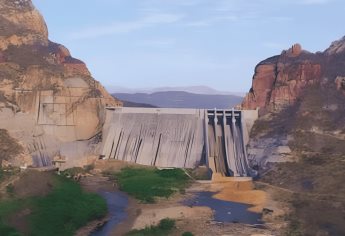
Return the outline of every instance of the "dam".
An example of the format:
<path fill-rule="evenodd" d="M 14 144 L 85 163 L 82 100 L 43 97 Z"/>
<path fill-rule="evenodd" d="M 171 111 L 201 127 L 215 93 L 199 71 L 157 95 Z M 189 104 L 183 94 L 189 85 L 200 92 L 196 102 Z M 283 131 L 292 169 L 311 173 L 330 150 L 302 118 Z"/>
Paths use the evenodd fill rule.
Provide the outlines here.
<path fill-rule="evenodd" d="M 213 173 L 219 173 L 225 176 L 252 176 L 252 171 L 248 164 L 246 149 L 246 145 L 248 141 L 248 132 L 257 117 L 257 110 L 245 111 L 237 110 L 183 109 L 161 108 L 140 108 L 108 107 L 106 117 L 105 123 L 103 127 L 103 141 L 101 155 L 102 159 L 115 159 L 145 165 L 161 167 L 194 168 L 200 165 L 207 165 Z"/>

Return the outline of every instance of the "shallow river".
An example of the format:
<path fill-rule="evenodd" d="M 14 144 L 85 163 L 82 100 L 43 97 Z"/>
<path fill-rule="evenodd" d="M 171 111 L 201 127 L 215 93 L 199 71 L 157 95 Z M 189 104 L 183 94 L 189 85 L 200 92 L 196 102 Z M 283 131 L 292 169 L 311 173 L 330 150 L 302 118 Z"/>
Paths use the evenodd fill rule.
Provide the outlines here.
<path fill-rule="evenodd" d="M 90 234 L 90 236 L 106 236 L 110 235 L 111 232 L 113 232 L 116 226 L 123 221 L 127 219 L 127 216 L 126 209 L 128 205 L 128 196 L 125 194 L 121 192 L 117 191 L 113 192 L 100 192 L 99 194 L 106 199 L 110 216 L 109 220 L 104 226 L 100 228 L 96 231 Z"/>
<path fill-rule="evenodd" d="M 191 207 L 196 206 L 205 206 L 211 208 L 214 212 L 214 220 L 220 222 L 228 222 L 250 224 L 262 224 L 261 218 L 261 214 L 255 213 L 248 211 L 251 205 L 227 201 L 219 200 L 212 197 L 215 193 L 213 192 L 198 192 L 194 197 L 183 201 L 183 204 Z M 118 225 L 120 223 L 126 220 L 128 216 L 126 210 L 128 206 L 128 196 L 121 192 L 117 191 L 113 192 L 108 192 L 105 191 L 98 193 L 106 199 L 110 216 L 109 221 L 103 226 L 97 230 L 90 234 L 90 236 L 107 236 L 111 234 Z"/>

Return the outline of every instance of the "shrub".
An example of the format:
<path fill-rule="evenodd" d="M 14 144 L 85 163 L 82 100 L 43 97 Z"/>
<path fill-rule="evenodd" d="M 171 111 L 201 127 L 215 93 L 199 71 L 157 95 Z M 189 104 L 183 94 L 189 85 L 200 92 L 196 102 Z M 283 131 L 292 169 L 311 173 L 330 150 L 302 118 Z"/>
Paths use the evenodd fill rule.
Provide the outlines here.
<path fill-rule="evenodd" d="M 170 230 L 174 228 L 175 226 L 175 221 L 171 219 L 167 218 L 163 219 L 162 219 L 159 224 L 158 227 L 163 230 Z"/>
<path fill-rule="evenodd" d="M 184 236 L 194 236 L 193 233 L 189 232 L 185 232 L 181 235 Z"/>
<path fill-rule="evenodd" d="M 160 220 L 159 225 L 147 227 L 143 229 L 139 230 L 133 230 L 127 233 L 126 235 L 129 236 L 156 236 L 169 235 L 175 227 L 175 221 L 171 219 L 167 218 Z"/>
<path fill-rule="evenodd" d="M 152 203 L 155 201 L 155 197 L 165 197 L 167 198 L 177 191 L 182 191 L 186 186 L 188 182 L 188 178 L 183 170 L 177 169 L 170 169 L 162 170 L 142 168 L 132 168 L 128 167 L 121 170 L 121 172 L 115 175 L 117 180 L 119 184 L 120 189 L 125 192 L 144 202 L 148 203 Z"/>

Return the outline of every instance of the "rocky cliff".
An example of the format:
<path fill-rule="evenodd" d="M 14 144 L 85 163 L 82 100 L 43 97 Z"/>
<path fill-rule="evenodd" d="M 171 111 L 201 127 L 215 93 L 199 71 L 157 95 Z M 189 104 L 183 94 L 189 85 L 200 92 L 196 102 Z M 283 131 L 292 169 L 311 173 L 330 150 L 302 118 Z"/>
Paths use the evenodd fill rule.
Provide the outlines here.
<path fill-rule="evenodd" d="M 49 159 L 53 156 L 61 154 L 61 145 L 79 140 L 88 140 L 95 136 L 101 129 L 104 118 L 104 105 L 121 106 L 121 102 L 109 95 L 99 82 L 93 79 L 85 64 L 81 61 L 72 57 L 68 49 L 59 44 L 49 41 L 47 27 L 42 16 L 35 8 L 30 0 L 18 0 L 14 1 L 0 0 L 0 116 L 0 127 L 8 130 L 10 134 L 21 142 L 29 156 L 37 157 L 42 165 L 41 159 Z"/>
<path fill-rule="evenodd" d="M 261 62 L 256 68 L 253 80 L 253 86 L 243 103 L 244 108 L 250 108 L 261 107 L 262 114 L 252 129 L 250 142 L 247 147 L 249 157 L 252 167 L 258 170 L 261 181 L 276 189 L 285 189 L 283 198 L 289 198 L 286 231 L 285 235 L 345 235 L 345 227 L 343 221 L 345 209 L 344 163 L 345 140 L 345 37 L 331 44 L 327 50 L 315 54 L 304 51 L 297 45 L 279 55 Z M 320 216 L 319 212 L 324 212 Z"/>
<path fill-rule="evenodd" d="M 252 87 L 242 103 L 243 109 L 251 109 L 260 108 L 263 113 L 266 111 L 278 111 L 290 105 L 294 104 L 302 92 L 305 88 L 315 84 L 319 84 L 330 87 L 336 86 L 337 89 L 345 89 L 345 37 L 332 43 L 330 47 L 323 52 L 311 53 L 302 49 L 298 43 L 294 45 L 288 50 L 283 51 L 280 55 L 269 58 L 261 62 L 256 66 L 253 78 Z"/>

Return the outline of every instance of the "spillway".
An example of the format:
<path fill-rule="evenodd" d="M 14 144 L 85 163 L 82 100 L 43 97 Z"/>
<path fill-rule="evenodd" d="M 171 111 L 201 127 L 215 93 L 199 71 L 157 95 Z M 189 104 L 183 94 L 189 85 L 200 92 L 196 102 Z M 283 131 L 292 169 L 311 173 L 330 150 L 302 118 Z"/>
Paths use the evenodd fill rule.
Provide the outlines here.
<path fill-rule="evenodd" d="M 248 164 L 245 145 L 244 137 L 243 133 L 244 127 L 241 111 L 227 110 L 206 110 L 206 120 L 207 125 L 206 129 L 207 133 L 205 138 L 208 164 L 212 171 L 217 173 L 221 173 L 226 176 L 248 176 L 251 170 Z"/>
<path fill-rule="evenodd" d="M 225 176 L 246 176 L 250 175 L 250 168 L 247 161 L 247 157 L 245 147 L 245 126 L 242 111 L 226 110 L 184 109 L 156 108 L 108 108 L 106 121 L 103 130 L 103 146 L 101 156 L 107 159 L 114 159 L 146 165 L 161 167 L 193 168 L 202 164 L 207 164 L 213 172 L 220 173 Z"/>

